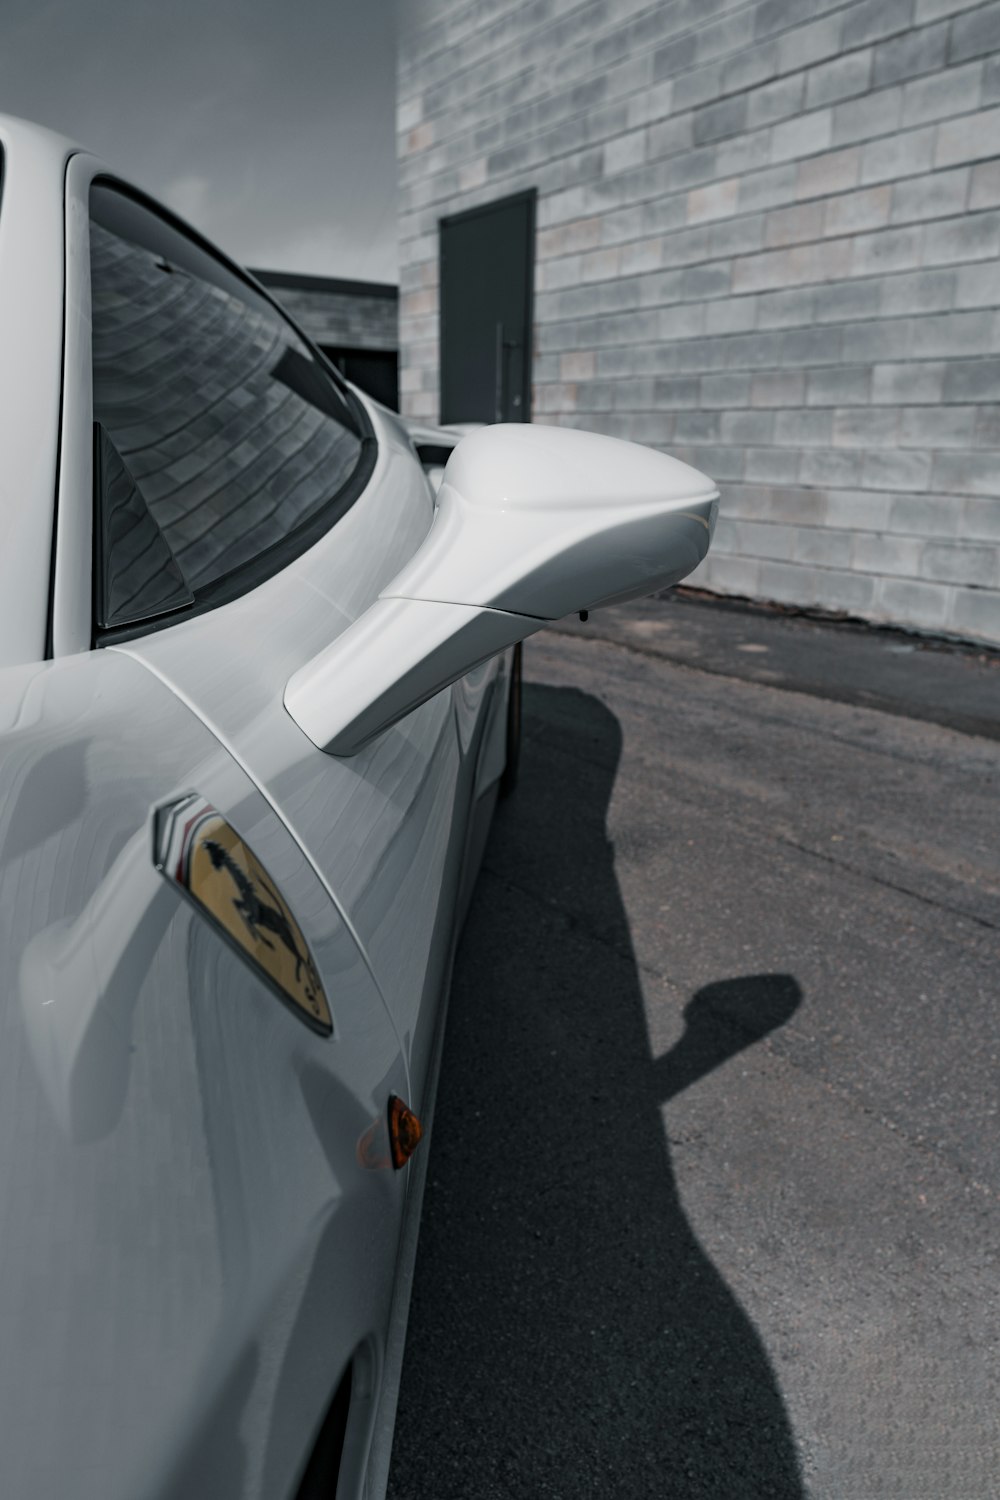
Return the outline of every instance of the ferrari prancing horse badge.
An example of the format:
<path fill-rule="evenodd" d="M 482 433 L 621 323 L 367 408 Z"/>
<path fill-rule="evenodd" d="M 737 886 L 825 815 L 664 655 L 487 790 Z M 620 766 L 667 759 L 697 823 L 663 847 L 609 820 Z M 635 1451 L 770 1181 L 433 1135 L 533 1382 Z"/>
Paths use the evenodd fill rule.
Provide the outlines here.
<path fill-rule="evenodd" d="M 155 856 L 157 867 L 169 880 L 174 881 L 302 1020 L 325 1036 L 334 1030 L 329 1006 L 303 934 L 282 897 L 254 854 L 217 810 L 195 793 L 156 813 Z"/>

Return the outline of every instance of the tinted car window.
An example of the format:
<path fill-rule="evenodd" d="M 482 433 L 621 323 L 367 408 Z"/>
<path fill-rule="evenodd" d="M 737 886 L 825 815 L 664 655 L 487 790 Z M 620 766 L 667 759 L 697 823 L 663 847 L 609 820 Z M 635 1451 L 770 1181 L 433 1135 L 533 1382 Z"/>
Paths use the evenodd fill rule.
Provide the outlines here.
<path fill-rule="evenodd" d="M 131 538 L 125 565 L 105 557 L 105 573 L 117 581 L 104 589 L 105 598 L 128 599 L 127 616 L 140 619 L 150 588 L 158 603 L 148 613 L 163 613 L 165 599 L 193 594 L 261 558 L 319 514 L 344 489 L 358 469 L 363 442 L 355 414 L 323 365 L 270 303 L 195 240 L 121 191 L 98 181 L 91 190 L 94 418 L 117 495 L 129 488 L 128 526 L 98 526 L 106 547 L 117 535 Z M 180 576 L 167 585 L 151 576 L 162 545 L 162 558 L 173 559 Z M 154 525 L 136 530 L 138 509 L 144 504 Z"/>

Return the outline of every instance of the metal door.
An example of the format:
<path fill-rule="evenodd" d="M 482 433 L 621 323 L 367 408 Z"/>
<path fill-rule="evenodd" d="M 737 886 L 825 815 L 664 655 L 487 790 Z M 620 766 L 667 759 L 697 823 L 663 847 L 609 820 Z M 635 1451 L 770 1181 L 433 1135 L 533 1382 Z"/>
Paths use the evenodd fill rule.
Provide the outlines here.
<path fill-rule="evenodd" d="M 530 421 L 532 293 L 535 191 L 529 191 L 443 219 L 440 225 L 441 347 L 441 422 Z"/>

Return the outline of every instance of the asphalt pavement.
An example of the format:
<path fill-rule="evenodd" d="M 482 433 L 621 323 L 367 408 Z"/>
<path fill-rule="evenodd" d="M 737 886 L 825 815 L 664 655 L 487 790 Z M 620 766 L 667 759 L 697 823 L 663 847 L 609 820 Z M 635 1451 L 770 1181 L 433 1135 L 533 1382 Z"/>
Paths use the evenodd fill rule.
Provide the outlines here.
<path fill-rule="evenodd" d="M 1000 1494 L 1000 1215 L 998 1211 L 1000 994 L 1000 658 L 991 653 L 677 596 L 606 612 L 541 634 L 525 644 L 525 736 L 520 787 L 499 809 L 457 957 L 431 1151 L 389 1492 L 393 1500 L 540 1500 L 549 1497 L 991 1500 Z"/>

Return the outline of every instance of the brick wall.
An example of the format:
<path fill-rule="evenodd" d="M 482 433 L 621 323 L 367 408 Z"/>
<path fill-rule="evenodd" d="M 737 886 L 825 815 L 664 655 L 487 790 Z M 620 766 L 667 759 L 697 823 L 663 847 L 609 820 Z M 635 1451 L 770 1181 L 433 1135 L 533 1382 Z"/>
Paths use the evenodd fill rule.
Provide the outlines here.
<path fill-rule="evenodd" d="M 409 0 L 399 62 L 401 403 L 409 415 L 437 415 L 438 218 L 533 185 L 538 188 L 534 420 L 590 427 L 669 449 L 714 476 L 724 496 L 715 546 L 695 581 L 715 590 L 848 611 L 865 617 L 1000 642 L 1000 0 L 755 0 Z"/>
<path fill-rule="evenodd" d="M 355 349 L 393 352 L 398 349 L 398 292 L 392 285 L 351 282 L 291 273 L 255 271 L 254 275 L 266 286 L 274 290 L 275 295 L 301 328 L 315 343 Z"/>

